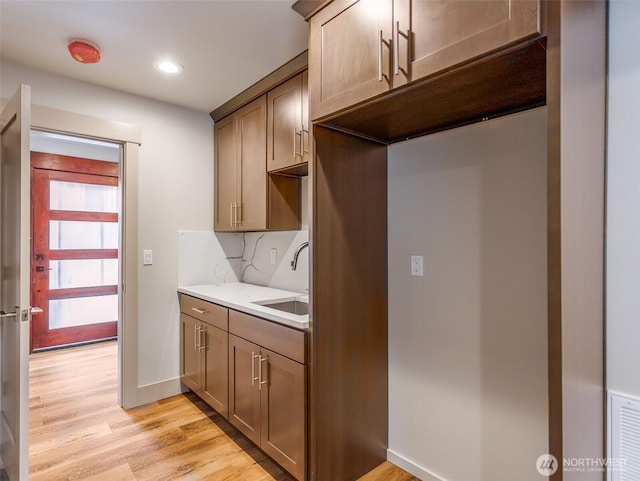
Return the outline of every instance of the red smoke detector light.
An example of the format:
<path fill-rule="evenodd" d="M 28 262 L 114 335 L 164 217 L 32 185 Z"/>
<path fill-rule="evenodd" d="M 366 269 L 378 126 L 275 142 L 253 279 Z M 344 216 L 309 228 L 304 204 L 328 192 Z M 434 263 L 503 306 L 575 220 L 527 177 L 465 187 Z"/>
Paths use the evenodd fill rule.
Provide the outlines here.
<path fill-rule="evenodd" d="M 79 40 L 73 40 L 68 45 L 68 49 L 72 57 L 78 62 L 86 64 L 96 63 L 100 61 L 100 53 L 97 47 L 85 41 Z"/>

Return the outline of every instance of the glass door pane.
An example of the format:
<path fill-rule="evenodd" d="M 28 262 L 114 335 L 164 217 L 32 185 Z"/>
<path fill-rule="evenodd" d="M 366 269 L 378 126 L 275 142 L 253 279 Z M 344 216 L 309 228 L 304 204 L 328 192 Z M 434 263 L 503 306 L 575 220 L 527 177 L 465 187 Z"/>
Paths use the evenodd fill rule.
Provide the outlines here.
<path fill-rule="evenodd" d="M 119 231 L 117 222 L 66 221 L 49 220 L 49 249 L 53 250 L 66 249 L 118 249 L 118 241 Z"/>
<path fill-rule="evenodd" d="M 71 182 L 51 180 L 50 185 L 50 210 L 93 212 L 114 213 L 118 213 L 118 186 L 113 186 Z"/>
<path fill-rule="evenodd" d="M 56 260 L 50 261 L 49 290 L 59 289 L 118 285 L 118 258 L 113 259 L 86 259 Z"/>
<path fill-rule="evenodd" d="M 116 321 L 118 317 L 118 295 L 113 295 L 60 299 L 54 299 L 49 301 L 49 329 L 56 329 L 103 323 L 107 322 Z"/>

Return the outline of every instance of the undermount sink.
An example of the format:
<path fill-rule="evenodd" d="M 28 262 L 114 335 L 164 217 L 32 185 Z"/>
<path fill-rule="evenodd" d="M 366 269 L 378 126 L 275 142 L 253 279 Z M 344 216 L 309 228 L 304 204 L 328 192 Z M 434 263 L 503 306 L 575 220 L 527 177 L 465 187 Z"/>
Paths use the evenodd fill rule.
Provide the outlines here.
<path fill-rule="evenodd" d="M 265 307 L 266 307 L 297 315 L 308 315 L 309 311 L 308 302 L 301 301 L 297 300 L 293 300 L 289 301 L 277 301 L 270 303 L 260 303 Z"/>

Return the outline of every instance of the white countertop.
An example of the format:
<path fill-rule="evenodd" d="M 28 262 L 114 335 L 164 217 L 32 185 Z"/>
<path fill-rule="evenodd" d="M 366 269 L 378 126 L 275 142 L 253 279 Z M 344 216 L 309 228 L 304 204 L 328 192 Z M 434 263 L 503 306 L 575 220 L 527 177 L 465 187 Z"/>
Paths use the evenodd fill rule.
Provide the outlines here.
<path fill-rule="evenodd" d="M 309 329 L 309 315 L 298 315 L 277 310 L 258 304 L 267 301 L 286 301 L 299 300 L 308 302 L 308 295 L 300 293 L 244 283 L 236 282 L 237 283 L 216 284 L 189 286 L 178 286 L 178 292 L 215 303 L 229 308 L 299 329 Z"/>

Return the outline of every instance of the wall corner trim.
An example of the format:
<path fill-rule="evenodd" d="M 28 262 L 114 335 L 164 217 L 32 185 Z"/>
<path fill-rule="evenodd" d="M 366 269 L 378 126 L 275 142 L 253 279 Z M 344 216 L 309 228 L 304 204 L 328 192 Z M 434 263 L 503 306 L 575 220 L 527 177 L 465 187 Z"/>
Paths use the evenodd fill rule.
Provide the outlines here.
<path fill-rule="evenodd" d="M 183 392 L 182 386 L 180 382 L 180 377 L 169 379 L 155 383 L 139 386 L 138 391 L 138 405 L 141 405 L 153 402 L 180 394 Z"/>
<path fill-rule="evenodd" d="M 416 463 L 391 449 L 387 449 L 387 460 L 422 480 L 423 481 L 448 481 Z"/>

